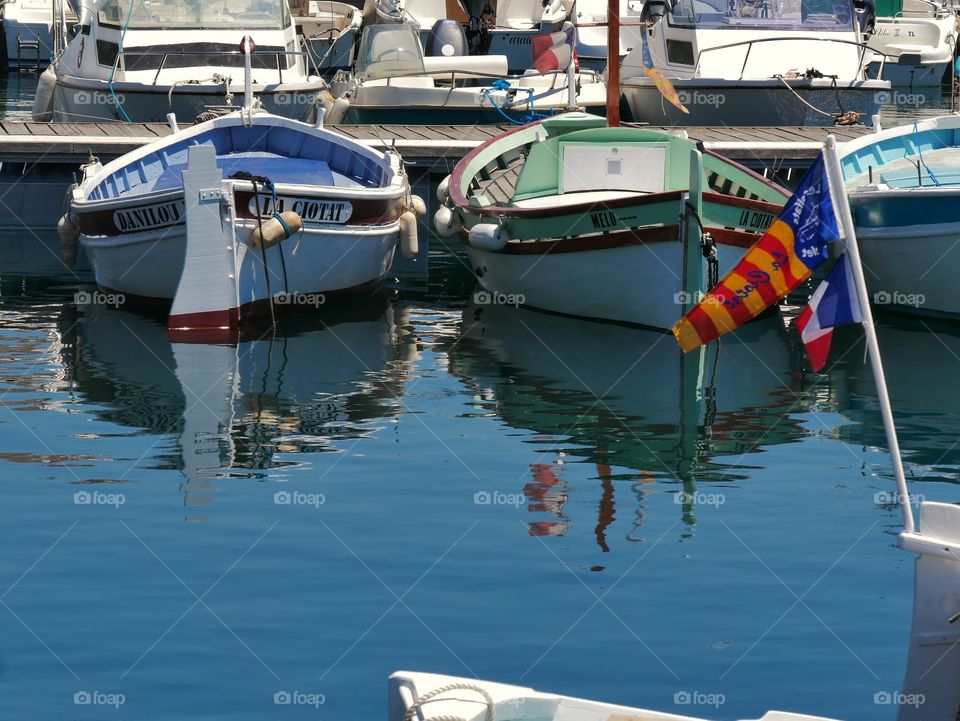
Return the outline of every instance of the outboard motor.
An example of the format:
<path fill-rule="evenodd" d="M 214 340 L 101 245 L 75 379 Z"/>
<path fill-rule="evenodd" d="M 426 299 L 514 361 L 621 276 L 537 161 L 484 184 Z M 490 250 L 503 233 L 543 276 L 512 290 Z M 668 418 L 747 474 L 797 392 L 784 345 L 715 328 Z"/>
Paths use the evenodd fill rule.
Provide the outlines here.
<path fill-rule="evenodd" d="M 658 22 L 666 14 L 666 2 L 663 0 L 647 0 L 642 7 L 640 21 L 652 24 Z"/>
<path fill-rule="evenodd" d="M 468 55 L 468 44 L 465 32 L 459 23 L 451 19 L 439 19 L 434 24 L 428 34 L 425 44 L 424 55 L 434 57 L 443 57 L 464 56 Z"/>

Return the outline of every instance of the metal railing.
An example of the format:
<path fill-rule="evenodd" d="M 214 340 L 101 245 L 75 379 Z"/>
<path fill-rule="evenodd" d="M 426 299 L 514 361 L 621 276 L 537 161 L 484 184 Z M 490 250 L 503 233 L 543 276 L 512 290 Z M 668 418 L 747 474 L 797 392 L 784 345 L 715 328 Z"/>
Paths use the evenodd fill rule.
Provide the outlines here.
<path fill-rule="evenodd" d="M 151 85 L 157 85 L 159 77 L 165 68 L 169 57 L 184 57 L 207 58 L 233 57 L 242 58 L 244 54 L 240 50 L 228 51 L 204 51 L 200 50 L 175 52 L 167 51 L 135 50 L 122 50 L 118 52 L 113 65 L 111 77 L 115 77 L 117 72 L 136 72 L 135 68 L 129 71 L 126 67 L 126 62 L 122 68 L 121 63 L 125 56 L 138 57 L 160 57 L 161 60 L 152 81 Z M 278 80 L 282 85 L 284 68 L 280 57 L 298 56 L 303 62 L 303 72 L 307 74 L 309 67 L 309 55 L 305 49 L 294 51 L 268 49 L 270 50 L 258 50 L 255 57 L 260 56 L 275 57 L 276 67 L 255 68 L 278 72 Z M 286 68 L 288 73 L 297 66 L 295 62 L 294 65 Z M 236 66 L 242 68 L 242 65 Z"/>
<path fill-rule="evenodd" d="M 703 55 L 710 52 L 718 51 L 746 45 L 747 49 L 738 80 L 742 81 L 753 46 L 757 44 L 775 42 L 779 43 L 793 41 L 835 43 L 855 46 L 861 49 L 857 74 L 865 73 L 865 61 L 867 52 L 882 56 L 881 65 L 878 74 L 878 79 L 882 77 L 883 68 L 888 55 L 868 46 L 867 43 L 841 39 L 816 37 L 812 38 L 798 37 L 789 37 L 785 38 L 761 38 L 722 45 L 703 49 L 699 51 L 693 71 L 693 77 L 697 77 Z"/>

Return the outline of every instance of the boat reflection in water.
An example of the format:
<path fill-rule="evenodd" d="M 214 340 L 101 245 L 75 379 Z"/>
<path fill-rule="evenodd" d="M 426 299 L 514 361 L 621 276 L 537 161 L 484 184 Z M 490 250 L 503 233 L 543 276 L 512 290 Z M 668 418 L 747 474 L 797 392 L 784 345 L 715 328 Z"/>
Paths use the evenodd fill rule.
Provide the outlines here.
<path fill-rule="evenodd" d="M 530 465 L 530 479 L 523 488 L 530 512 L 548 514 L 546 519 L 530 522 L 531 535 L 564 535 L 571 525 L 571 487 L 563 479 L 569 462 L 593 464 L 602 490 L 595 523 L 596 540 L 602 551 L 608 551 L 607 530 L 614 519 L 616 486 L 625 481 L 636 497 L 636 517 L 628 538 L 640 541 L 646 496 L 674 483 L 684 523 L 695 525 L 697 484 L 707 484 L 703 490 L 746 478 L 736 467 L 742 457 L 768 446 L 798 440 L 804 432 L 789 414 L 803 410 L 805 403 L 800 374 L 792 372 L 793 354 L 780 317 L 764 317 L 725 337 L 720 344 L 683 356 L 671 335 L 637 328 L 579 320 L 515 307 L 470 305 L 463 315 L 463 337 L 451 350 L 451 371 L 468 385 L 481 408 L 495 413 L 511 427 L 532 430 L 543 457 Z"/>
<path fill-rule="evenodd" d="M 882 352 L 886 378 L 908 480 L 960 482 L 960 388 L 954 379 L 960 371 L 960 325 L 954 322 L 939 322 L 886 313 L 878 321 L 878 340 Z M 895 506 L 895 497 L 890 489 L 886 438 L 879 412 L 875 384 L 869 367 L 863 364 L 863 337 L 855 331 L 841 333 L 835 355 L 840 360 L 831 372 L 832 386 L 845 396 L 837 398 L 845 416 L 856 422 L 840 428 L 840 438 L 847 443 L 883 449 L 883 455 L 878 461 L 877 491 L 887 495 L 891 506 Z"/>
<path fill-rule="evenodd" d="M 84 394 L 103 409 L 90 411 L 111 422 L 177 438 L 169 467 L 182 469 L 185 506 L 200 507 L 212 502 L 218 480 L 234 477 L 265 477 L 267 470 L 296 464 L 289 455 L 337 451 L 337 441 L 364 437 L 378 430 L 380 421 L 397 418 L 407 365 L 404 355 L 410 347 L 399 336 L 399 313 L 381 296 L 308 321 L 311 326 L 282 326 L 276 336 L 269 334 L 231 346 L 170 343 L 164 324 L 117 308 L 91 307 L 79 324 L 75 363 L 77 383 Z"/>

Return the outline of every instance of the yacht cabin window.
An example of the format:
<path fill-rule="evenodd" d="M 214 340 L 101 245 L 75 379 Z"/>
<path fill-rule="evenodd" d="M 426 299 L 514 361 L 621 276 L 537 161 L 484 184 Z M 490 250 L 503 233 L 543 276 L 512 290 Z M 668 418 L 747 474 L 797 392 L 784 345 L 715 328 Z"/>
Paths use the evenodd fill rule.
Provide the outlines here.
<path fill-rule="evenodd" d="M 851 0 L 675 0 L 668 16 L 672 25 L 694 25 L 703 29 L 797 30 L 808 30 L 822 32 L 839 31 L 852 32 L 854 15 Z"/>
<path fill-rule="evenodd" d="M 101 25 L 141 30 L 192 29 L 224 29 L 249 30 L 264 29 L 277 30 L 284 29 L 291 24 L 288 0 L 105 0 L 99 7 L 98 18 Z"/>

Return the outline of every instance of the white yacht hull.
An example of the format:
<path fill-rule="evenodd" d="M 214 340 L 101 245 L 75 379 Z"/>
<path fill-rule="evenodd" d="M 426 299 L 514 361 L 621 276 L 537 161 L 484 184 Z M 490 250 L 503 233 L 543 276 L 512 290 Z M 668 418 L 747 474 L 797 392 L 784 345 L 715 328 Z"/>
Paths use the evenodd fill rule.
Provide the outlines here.
<path fill-rule="evenodd" d="M 170 86 L 151 86 L 138 83 L 114 82 L 111 90 L 110 84 L 104 81 L 82 79 L 60 75 L 53 92 L 53 122 L 123 121 L 138 122 L 165 122 L 170 111 Z M 254 90 L 263 107 L 270 113 L 309 123 L 315 116 L 319 91 L 324 87 L 321 82 L 256 86 Z M 226 106 L 226 97 L 224 85 L 177 85 L 172 96 L 172 109 L 180 123 L 189 124 L 208 108 Z M 242 98 L 242 88 L 233 87 L 236 103 Z"/>
<path fill-rule="evenodd" d="M 52 42 L 49 23 L 27 23 L 9 22 L 5 20 L 3 24 L 6 41 L 8 64 L 12 67 L 24 66 L 44 68 L 49 65 L 52 52 Z M 21 49 L 18 40 L 18 35 L 21 41 L 39 41 L 39 50 L 27 47 Z"/>
<path fill-rule="evenodd" d="M 674 85 L 689 114 L 684 114 L 664 99 L 652 81 L 644 77 L 635 77 L 623 81 L 621 85 L 623 96 L 630 110 L 633 121 L 661 125 L 802 126 L 833 126 L 833 116 L 851 111 L 859 114 L 860 122 L 868 125 L 890 93 L 888 82 L 874 80 L 863 80 L 833 83 L 830 79 L 788 79 L 789 89 L 778 79 L 728 81 L 711 79 L 673 80 Z"/>
<path fill-rule="evenodd" d="M 882 70 L 883 79 L 889 81 L 893 87 L 905 87 L 909 88 L 924 87 L 939 88 L 945 76 L 949 80 L 950 57 L 939 61 L 925 62 L 916 65 L 904 64 L 889 60 L 883 63 Z M 881 71 L 881 61 L 873 61 L 868 64 L 867 69 L 868 76 L 872 79 L 876 79 Z M 930 99 L 940 99 L 940 93 L 935 96 L 931 95 Z"/>

